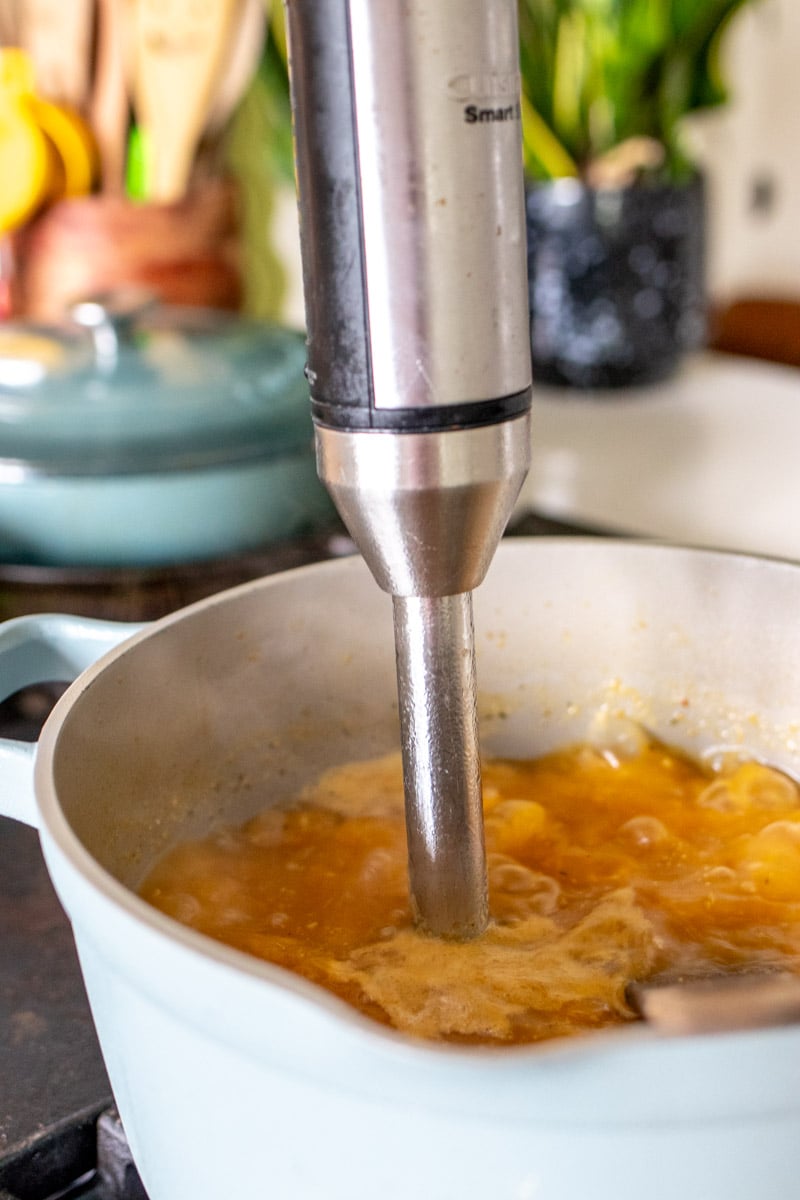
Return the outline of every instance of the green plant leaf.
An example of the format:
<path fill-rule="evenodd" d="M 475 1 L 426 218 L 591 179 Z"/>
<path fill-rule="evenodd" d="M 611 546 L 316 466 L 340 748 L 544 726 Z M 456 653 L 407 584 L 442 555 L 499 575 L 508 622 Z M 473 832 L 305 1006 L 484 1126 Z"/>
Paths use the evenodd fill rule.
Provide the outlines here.
<path fill-rule="evenodd" d="M 531 177 L 546 180 L 579 174 L 577 165 L 551 130 L 530 103 L 524 95 L 522 101 L 523 143 L 523 153 L 526 170 Z"/>
<path fill-rule="evenodd" d="M 631 138 L 646 137 L 660 141 L 666 149 L 666 172 L 678 176 L 690 168 L 680 140 L 684 117 L 698 109 L 724 103 L 727 97 L 720 56 L 724 36 L 738 11 L 759 0 L 519 0 L 520 50 L 523 90 L 527 105 L 523 109 L 523 137 L 526 149 L 526 166 L 539 177 L 556 170 L 559 157 L 551 144 L 558 141 L 570 163 L 584 173 L 589 163 Z M 547 153 L 537 151 L 538 145 L 547 145 Z"/>

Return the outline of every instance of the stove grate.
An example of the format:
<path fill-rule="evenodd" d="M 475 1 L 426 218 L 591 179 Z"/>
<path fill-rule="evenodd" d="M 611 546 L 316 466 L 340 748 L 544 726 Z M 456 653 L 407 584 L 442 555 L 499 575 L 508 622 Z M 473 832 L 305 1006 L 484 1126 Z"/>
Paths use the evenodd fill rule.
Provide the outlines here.
<path fill-rule="evenodd" d="M 116 1109 L 110 1107 L 79 1120 L 66 1122 L 63 1128 L 50 1131 L 46 1137 L 34 1141 L 0 1166 L 0 1200 L 147 1200 L 147 1195 L 136 1168 Z"/>

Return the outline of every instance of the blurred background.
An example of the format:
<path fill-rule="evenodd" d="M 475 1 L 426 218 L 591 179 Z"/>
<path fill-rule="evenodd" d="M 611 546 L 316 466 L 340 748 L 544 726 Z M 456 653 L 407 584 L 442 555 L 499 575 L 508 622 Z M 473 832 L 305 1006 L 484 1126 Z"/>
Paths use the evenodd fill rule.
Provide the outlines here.
<path fill-rule="evenodd" d="M 721 306 L 743 296 L 798 296 L 800 272 L 800 234 L 797 217 L 800 207 L 800 147 L 798 143 L 798 82 L 796 66 L 800 45 L 800 8 L 790 0 L 765 0 L 743 11 L 732 26 L 722 51 L 729 90 L 729 103 L 696 119 L 691 133 L 710 180 L 709 256 L 709 288 L 712 299 Z"/>
<path fill-rule="evenodd" d="M 54 602 L 27 585 L 86 571 L 163 571 L 203 564 L 202 586 L 215 588 L 238 577 L 207 570 L 293 539 L 342 533 L 316 478 L 304 369 L 303 310 L 283 6 L 269 0 L 0 0 L 0 603 L 11 616 L 9 595 L 24 574 L 23 606 Z M 519 506 L 548 520 L 750 550 L 800 555 L 791 447 L 800 433 L 794 369 L 800 364 L 800 152 L 796 136 L 800 11 L 795 0 L 519 0 L 522 135 L 526 190 L 531 342 L 535 378 L 533 467 Z M 195 594 L 169 591 L 170 607 Z M 492 120 L 492 98 L 484 98 L 481 119 Z"/>
<path fill-rule="evenodd" d="M 158 284 L 167 297 L 217 303 L 302 328 L 303 317 L 291 157 L 291 138 L 281 5 L 267 0 L 223 0 L 206 6 L 178 0 L 149 5 L 146 0 L 5 0 L 0 6 L 0 45 L 23 48 L 29 61 L 3 60 L 3 178 L 21 174 L 19 196 L 7 199 L 0 227 L 13 233 L 16 263 L 5 256 L 6 283 L 16 269 L 17 312 L 54 314 L 63 299 L 114 280 L 115 268 L 102 257 L 117 258 L 117 274 Z M 800 11 L 793 0 L 685 3 L 674 0 L 520 0 L 526 95 L 540 100 L 527 78 L 540 73 L 557 94 L 539 106 L 552 125 L 570 108 L 588 103 L 587 123 L 601 124 L 603 104 L 620 102 L 618 82 L 598 97 L 597 70 L 636 80 L 655 62 L 655 74 L 625 101 L 632 111 L 617 123 L 606 111 L 605 125 L 621 128 L 620 138 L 664 132 L 705 175 L 708 209 L 706 278 L 710 302 L 720 309 L 743 297 L 795 298 L 800 267 L 800 242 L 795 217 L 800 197 L 800 160 L 796 132 Z M 8 118 L 22 89 L 63 109 L 42 119 L 51 163 L 42 165 Z M 695 72 L 694 93 L 674 102 L 677 132 L 653 127 L 650 90 L 682 71 Z M 178 206 L 179 246 L 154 245 L 146 221 L 164 199 Z M 591 96 L 576 60 L 600 28 L 610 45 L 588 50 L 584 70 L 596 72 Z M 688 63 L 681 47 L 689 11 L 699 27 L 689 32 L 705 57 Z M 147 165 L 160 155 L 177 164 L 174 171 L 147 179 Z M 630 52 L 633 20 L 643 30 L 639 58 Z M 117 228 L 120 198 L 127 201 L 129 225 Z M 561 72 L 555 80 L 548 57 L 560 57 Z M 86 130 L 68 128 L 70 115 L 86 122 Z M 179 49 L 180 39 L 195 45 L 194 57 Z M 92 201 L 60 207 L 88 191 Z M 531 112 L 522 113 L 529 142 Z M 645 157 L 641 173 L 655 168 Z M 568 25 L 574 47 L 566 49 Z"/>

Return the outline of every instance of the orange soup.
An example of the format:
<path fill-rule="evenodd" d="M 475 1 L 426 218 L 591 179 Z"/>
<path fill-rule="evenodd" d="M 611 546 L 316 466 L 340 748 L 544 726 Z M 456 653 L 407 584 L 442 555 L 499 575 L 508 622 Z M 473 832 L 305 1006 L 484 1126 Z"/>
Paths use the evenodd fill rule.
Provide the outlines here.
<path fill-rule="evenodd" d="M 631 755 L 581 745 L 529 761 L 488 761 L 483 770 L 491 923 L 487 933 L 469 944 L 446 943 L 418 932 L 413 926 L 408 895 L 400 756 L 336 768 L 285 809 L 268 808 L 240 828 L 227 828 L 173 850 L 154 869 L 141 890 L 146 901 L 204 934 L 293 971 L 326 988 L 375 1019 L 419 1038 L 490 1044 L 530 1043 L 634 1020 L 625 996 L 628 983 L 754 964 L 800 972 L 800 793 L 792 779 L 752 760 L 708 768 L 659 743 L 643 739 Z"/>

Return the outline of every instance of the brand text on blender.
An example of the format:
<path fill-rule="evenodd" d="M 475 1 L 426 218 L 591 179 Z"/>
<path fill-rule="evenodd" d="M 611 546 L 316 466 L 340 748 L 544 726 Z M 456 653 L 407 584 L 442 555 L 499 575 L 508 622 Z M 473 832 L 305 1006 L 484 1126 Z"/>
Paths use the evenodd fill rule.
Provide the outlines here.
<path fill-rule="evenodd" d="M 464 107 L 464 121 L 469 124 L 493 122 L 503 122 L 521 119 L 520 104 L 517 103 L 501 107 L 483 108 L 473 104 Z"/>

